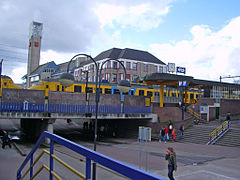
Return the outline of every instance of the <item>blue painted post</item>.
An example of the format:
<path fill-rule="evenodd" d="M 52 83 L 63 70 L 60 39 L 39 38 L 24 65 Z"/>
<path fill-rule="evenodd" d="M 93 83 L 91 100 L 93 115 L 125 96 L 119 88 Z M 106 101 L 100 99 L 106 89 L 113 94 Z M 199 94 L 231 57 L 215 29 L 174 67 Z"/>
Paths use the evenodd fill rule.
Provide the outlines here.
<path fill-rule="evenodd" d="M 33 168 L 31 167 L 33 163 L 33 155 L 31 155 L 30 164 L 30 168 L 31 166 L 30 171 L 30 180 L 32 178 L 33 174 Z"/>
<path fill-rule="evenodd" d="M 91 178 L 91 159 L 87 158 L 86 159 L 86 173 L 85 177 L 86 175 L 86 180 L 92 179 Z"/>
<path fill-rule="evenodd" d="M 53 176 L 51 172 L 53 171 L 53 161 L 52 154 L 54 154 L 54 140 L 51 139 L 50 144 L 50 169 L 49 180 L 53 180 Z"/>

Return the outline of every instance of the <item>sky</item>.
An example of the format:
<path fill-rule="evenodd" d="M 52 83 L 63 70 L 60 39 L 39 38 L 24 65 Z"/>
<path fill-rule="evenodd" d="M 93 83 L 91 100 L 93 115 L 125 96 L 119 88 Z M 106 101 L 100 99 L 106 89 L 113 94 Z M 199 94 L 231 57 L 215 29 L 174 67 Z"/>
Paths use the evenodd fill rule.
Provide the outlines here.
<path fill-rule="evenodd" d="M 43 23 L 42 42 L 40 60 L 40 65 L 52 61 L 58 64 L 69 61 L 75 54 L 82 53 L 88 54 L 94 57 L 103 51 L 113 48 L 127 48 L 136 49 L 149 52 L 165 63 L 174 63 L 178 66 L 182 67 L 186 67 L 186 76 L 192 76 L 196 79 L 219 81 L 219 77 L 240 76 L 240 13 L 239 9 L 240 5 L 240 0 L 130 0 L 90 0 L 86 1 L 82 0 L 73 0 L 69 1 L 61 0 L 40 0 L 36 1 L 30 0 L 0 0 L 0 59 L 3 59 L 2 70 L 2 74 L 10 76 L 15 83 L 22 83 L 21 77 L 27 73 L 28 44 L 29 36 L 29 26 L 32 21 Z M 225 78 L 223 82 L 237 82 L 240 78 Z"/>

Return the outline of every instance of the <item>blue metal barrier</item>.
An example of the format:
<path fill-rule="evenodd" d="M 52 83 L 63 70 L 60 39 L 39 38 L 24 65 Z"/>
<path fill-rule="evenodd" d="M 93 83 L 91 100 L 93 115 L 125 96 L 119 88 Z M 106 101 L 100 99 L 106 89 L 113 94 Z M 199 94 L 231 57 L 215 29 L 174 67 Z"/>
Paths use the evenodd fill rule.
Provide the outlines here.
<path fill-rule="evenodd" d="M 56 143 L 60 144 L 85 157 L 86 159 L 86 164 L 85 173 L 86 179 L 91 179 L 91 161 L 93 161 L 102 165 L 127 177 L 131 179 L 140 180 L 140 179 L 149 180 L 167 180 L 164 178 L 162 178 L 155 175 L 149 173 L 137 168 L 122 162 L 106 156 L 95 151 L 89 149 L 85 147 L 70 141 L 59 136 L 45 131 L 42 134 L 33 148 L 24 161 L 20 167 L 17 172 L 17 180 L 20 180 L 22 176 L 22 170 L 30 160 L 30 167 L 32 167 L 33 161 L 33 156 L 39 146 L 44 138 L 49 138 L 50 140 L 50 172 L 54 170 L 54 166 L 52 157 L 51 157 L 54 153 L 54 143 Z M 33 168 L 31 168 L 30 173 L 30 179 L 32 178 L 33 174 Z M 49 178 L 51 180 L 53 179 L 53 177 L 50 173 Z"/>
<path fill-rule="evenodd" d="M 42 113 L 76 113 L 80 114 L 91 113 L 95 113 L 96 108 L 95 105 L 89 105 L 65 104 L 41 104 L 25 103 L 5 102 L 1 102 L 0 105 L 0 112 L 21 112 Z M 140 106 L 122 106 L 124 107 L 119 106 L 103 105 L 99 105 L 98 108 L 98 112 L 101 114 L 124 114 L 122 113 L 129 114 L 147 114 L 152 113 L 152 107 Z"/>

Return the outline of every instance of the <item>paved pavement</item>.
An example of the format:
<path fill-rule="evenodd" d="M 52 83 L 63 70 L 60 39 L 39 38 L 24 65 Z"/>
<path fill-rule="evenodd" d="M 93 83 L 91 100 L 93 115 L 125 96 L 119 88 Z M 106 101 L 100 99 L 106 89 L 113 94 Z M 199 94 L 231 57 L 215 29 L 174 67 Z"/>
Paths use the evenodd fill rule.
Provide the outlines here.
<path fill-rule="evenodd" d="M 147 144 L 140 144 L 134 141 L 124 139 L 117 143 L 100 142 L 97 146 L 97 151 L 117 159 L 141 168 L 146 170 L 146 152 L 148 152 L 148 159 L 147 170 L 155 174 L 167 178 L 167 163 L 164 158 L 165 152 L 168 146 L 172 146 L 176 151 L 177 155 L 178 169 L 174 174 L 177 180 L 201 180 L 205 179 L 210 180 L 236 180 L 240 179 L 240 173 L 239 169 L 240 165 L 240 148 L 217 146 L 193 144 L 171 143 L 164 144 L 157 142 L 151 142 Z M 21 156 L 14 146 L 10 149 L 9 147 L 0 150 L 0 179 L 8 180 L 16 178 L 17 169 L 23 161 L 25 157 Z M 71 162 L 77 159 L 81 161 L 81 157 L 60 146 L 56 146 L 56 152 L 59 156 L 63 155 Z M 92 149 L 92 144 L 84 142 L 80 143 Z M 24 151 L 30 151 L 29 147 L 20 146 Z M 141 167 L 139 160 L 141 156 Z M 97 176 L 102 178 L 102 175 Z M 9 171 L 11 168 L 11 174 Z M 107 179 L 111 179 L 111 177 Z"/>
<path fill-rule="evenodd" d="M 164 158 L 167 147 L 170 146 L 175 149 L 177 156 L 178 170 L 174 174 L 176 180 L 240 180 L 240 173 L 239 169 L 240 165 L 240 148 L 211 145 L 206 145 L 185 143 L 169 142 L 165 144 L 154 141 L 147 144 L 143 143 L 140 144 L 133 139 L 109 139 L 104 141 L 98 142 L 97 147 L 97 151 L 114 158 L 143 169 L 146 170 L 146 154 L 148 154 L 147 159 L 147 170 L 152 173 L 167 178 L 167 162 Z M 17 170 L 25 158 L 25 157 L 21 155 L 17 149 L 13 146 L 10 150 L 9 146 L 4 149 L 0 149 L 0 179 L 7 180 L 16 179 Z M 79 167 L 79 163 L 83 163 L 84 159 L 80 156 L 61 146 L 57 145 L 55 147 L 55 153 L 62 158 L 74 166 Z M 108 172 L 110 171 L 103 171 L 103 168 L 97 167 L 97 175 L 98 179 L 125 179 L 121 177 L 116 178 L 116 176 Z M 78 143 L 92 149 L 94 145 L 90 142 L 73 140 Z M 29 152 L 33 145 L 32 144 L 26 145 L 18 145 L 21 149 L 27 153 Z M 69 177 L 65 179 L 78 179 L 75 177 Z M 60 167 L 62 175 L 65 173 Z M 46 159 L 42 161 L 49 162 Z"/>

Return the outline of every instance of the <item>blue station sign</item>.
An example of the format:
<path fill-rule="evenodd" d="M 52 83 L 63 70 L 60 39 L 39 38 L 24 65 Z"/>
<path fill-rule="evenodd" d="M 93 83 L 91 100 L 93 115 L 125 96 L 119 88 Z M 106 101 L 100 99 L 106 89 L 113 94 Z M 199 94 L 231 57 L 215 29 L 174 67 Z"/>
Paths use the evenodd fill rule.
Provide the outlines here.
<path fill-rule="evenodd" d="M 177 66 L 176 68 L 176 72 L 179 73 L 181 73 L 185 74 L 186 72 L 186 68 L 185 67 L 181 67 Z"/>

